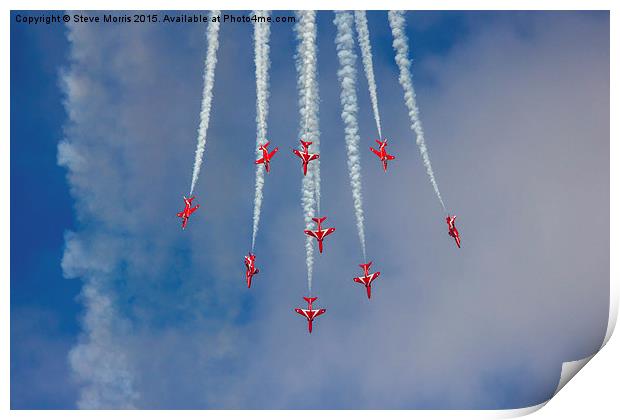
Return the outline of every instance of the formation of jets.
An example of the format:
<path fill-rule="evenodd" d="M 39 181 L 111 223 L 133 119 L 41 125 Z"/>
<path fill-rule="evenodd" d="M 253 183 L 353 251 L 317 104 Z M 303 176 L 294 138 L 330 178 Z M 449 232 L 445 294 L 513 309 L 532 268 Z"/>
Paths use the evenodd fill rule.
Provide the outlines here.
<path fill-rule="evenodd" d="M 317 230 L 304 230 L 305 234 L 316 239 L 318 244 L 319 253 L 323 253 L 323 239 L 335 231 L 335 227 L 324 228 L 320 225 L 326 220 L 326 217 L 316 217 L 311 219 L 317 224 Z M 308 330 L 311 334 L 314 319 L 327 311 L 323 308 L 313 309 L 312 304 L 318 297 L 302 297 L 307 303 L 308 308 L 295 308 L 295 312 L 305 317 L 308 322 Z M 311 161 L 319 159 L 319 154 L 310 153 L 309 148 L 312 143 L 301 139 L 301 149 L 293 149 L 293 153 L 301 159 L 304 177 L 307 175 L 308 165 Z M 370 273 L 371 262 L 359 265 L 363 271 L 363 276 L 353 278 L 354 282 L 359 283 L 365 286 L 368 299 L 371 299 L 371 283 L 380 276 L 380 272 Z M 384 172 L 387 172 L 388 161 L 396 159 L 393 155 L 389 155 L 386 150 L 388 140 L 375 140 L 379 146 L 379 150 L 370 147 L 371 151 L 379 158 L 383 166 Z M 253 276 L 260 272 L 255 266 L 256 255 L 251 252 L 243 258 L 246 270 L 246 286 L 250 289 Z M 270 152 L 268 148 L 270 143 L 268 140 L 265 144 L 259 144 L 259 150 L 263 155 L 254 164 L 263 164 L 268 174 L 270 170 L 270 161 L 278 151 L 278 146 Z M 185 208 L 176 215 L 182 219 L 182 229 L 185 229 L 190 216 L 201 206 L 199 205 L 192 207 L 193 196 L 188 198 L 183 196 Z M 456 216 L 447 215 L 446 220 L 449 236 L 453 237 L 458 248 L 460 248 L 461 239 L 455 224 Z"/>

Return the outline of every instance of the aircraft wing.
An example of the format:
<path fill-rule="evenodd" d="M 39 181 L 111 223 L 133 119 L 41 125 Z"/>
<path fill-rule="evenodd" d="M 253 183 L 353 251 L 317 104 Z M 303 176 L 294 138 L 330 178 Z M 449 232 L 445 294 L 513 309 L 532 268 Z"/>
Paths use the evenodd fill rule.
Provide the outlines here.
<path fill-rule="evenodd" d="M 355 282 L 359 283 L 364 284 L 364 282 L 361 277 L 355 277 L 353 278 L 354 282 Z"/>
<path fill-rule="evenodd" d="M 300 151 L 296 149 L 293 149 L 293 153 L 300 158 L 303 159 L 303 157 Z"/>
<path fill-rule="evenodd" d="M 327 236 L 334 232 L 336 229 L 333 227 L 331 227 L 326 229 L 323 237 Z"/>
<path fill-rule="evenodd" d="M 389 160 L 393 160 L 396 158 L 392 155 L 386 154 L 386 158 Z"/>
<path fill-rule="evenodd" d="M 316 232 L 314 231 L 308 230 L 304 230 L 304 232 L 305 234 L 313 237 L 318 239 L 318 236 Z"/>
<path fill-rule="evenodd" d="M 307 316 L 302 309 L 298 308 L 295 308 L 295 312 L 302 316 L 305 316 L 303 317 L 307 318 Z"/>
<path fill-rule="evenodd" d="M 372 273 L 371 276 L 370 280 L 371 282 L 377 278 L 378 276 L 379 278 L 380 272 L 375 272 L 377 273 Z"/>
<path fill-rule="evenodd" d="M 277 146 L 270 154 L 269 152 L 268 159 L 271 159 L 276 153 L 279 150 Z"/>
<path fill-rule="evenodd" d="M 193 214 L 193 212 L 195 212 L 199 207 L 199 205 L 198 205 L 190 209 L 189 210 L 189 215 Z"/>
<path fill-rule="evenodd" d="M 370 146 L 370 150 L 376 155 L 380 158 L 381 158 L 381 153 L 377 150 L 371 147 Z"/>
<path fill-rule="evenodd" d="M 313 154 L 309 157 L 308 161 L 311 161 L 316 159 L 319 158 L 319 154 Z"/>
<path fill-rule="evenodd" d="M 261 158 L 255 161 L 256 164 L 261 164 L 265 162 L 265 158 L 263 158 L 265 157 Z"/>
<path fill-rule="evenodd" d="M 326 311 L 326 309 L 320 309 L 316 311 L 314 317 L 317 317 L 325 313 Z"/>

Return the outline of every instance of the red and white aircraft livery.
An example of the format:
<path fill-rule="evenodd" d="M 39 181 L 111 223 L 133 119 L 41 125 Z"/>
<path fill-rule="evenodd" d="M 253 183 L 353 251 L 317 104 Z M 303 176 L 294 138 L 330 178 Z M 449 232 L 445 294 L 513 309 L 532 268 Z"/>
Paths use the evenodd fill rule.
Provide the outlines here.
<path fill-rule="evenodd" d="M 322 253 L 323 249 L 323 242 L 324 238 L 335 231 L 334 227 L 322 229 L 321 223 L 326 220 L 326 216 L 321 218 L 312 218 L 313 221 L 317 223 L 317 230 L 311 231 L 313 230 L 304 230 L 304 233 L 317 239 L 319 248 L 319 252 Z"/>
<path fill-rule="evenodd" d="M 304 176 L 306 176 L 308 163 L 311 161 L 319 158 L 319 154 L 311 154 L 307 148 L 313 143 L 300 140 L 303 150 L 293 149 L 293 153 L 297 156 L 302 160 L 303 170 Z"/>
<path fill-rule="evenodd" d="M 267 172 L 268 174 L 270 170 L 270 161 L 271 159 L 275 154 L 278 150 L 277 146 L 273 151 L 269 152 L 268 149 L 270 143 L 269 141 L 263 145 L 259 145 L 259 150 L 262 151 L 263 157 L 255 161 L 256 164 L 264 164 Z"/>
<path fill-rule="evenodd" d="M 387 170 L 387 166 L 388 160 L 392 160 L 396 158 L 395 157 L 391 155 L 390 155 L 386 152 L 385 148 L 387 145 L 387 139 L 386 139 L 382 142 L 379 140 L 375 140 L 379 145 L 379 150 L 373 149 L 375 148 L 370 147 L 370 150 L 381 160 L 383 165 L 384 171 L 385 173 Z"/>
<path fill-rule="evenodd" d="M 308 304 L 308 309 L 296 308 L 295 307 L 295 311 L 299 314 L 305 317 L 308 321 L 308 329 L 309 333 L 312 333 L 313 320 L 317 317 L 325 313 L 327 309 L 313 309 L 312 304 L 318 297 L 302 297 Z"/>
<path fill-rule="evenodd" d="M 195 197 L 186 198 L 184 195 L 183 199 L 185 204 L 185 206 L 184 210 L 178 213 L 177 214 L 178 217 L 182 218 L 182 228 L 185 229 L 188 220 L 191 214 L 197 210 L 200 206 L 201 205 L 196 205 L 196 206 L 192 208 L 191 206 L 193 201 Z"/>
<path fill-rule="evenodd" d="M 371 297 L 371 284 L 380 274 L 380 272 L 369 273 L 370 266 L 372 265 L 372 261 L 366 264 L 360 264 L 360 266 L 364 272 L 364 276 L 356 277 L 353 279 L 355 282 L 363 284 L 366 288 L 368 299 L 372 298 Z"/>
<path fill-rule="evenodd" d="M 460 235 L 456 227 L 454 221 L 455 223 L 456 216 L 452 216 L 448 215 L 446 218 L 446 221 L 448 225 L 448 231 L 449 235 L 455 239 L 456 244 L 460 249 L 461 238 L 460 240 Z"/>
<path fill-rule="evenodd" d="M 254 254 L 250 252 L 247 256 L 244 257 L 244 261 L 246 268 L 246 277 L 247 287 L 250 288 L 251 286 L 252 278 L 254 275 L 259 273 L 259 271 L 255 266 L 255 261 L 256 257 L 255 254 Z"/>

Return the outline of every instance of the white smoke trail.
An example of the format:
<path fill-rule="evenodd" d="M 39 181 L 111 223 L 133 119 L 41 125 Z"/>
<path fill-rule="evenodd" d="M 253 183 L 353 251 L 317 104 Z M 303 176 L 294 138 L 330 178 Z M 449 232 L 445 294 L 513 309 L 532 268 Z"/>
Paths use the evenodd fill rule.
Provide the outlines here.
<path fill-rule="evenodd" d="M 367 81 L 375 120 L 378 132 L 379 139 L 382 139 L 382 134 L 380 117 L 378 105 L 377 92 L 376 84 L 374 74 L 372 52 L 369 34 L 368 24 L 365 11 L 355 11 L 355 21 L 362 58 L 363 65 Z"/>
<path fill-rule="evenodd" d="M 395 59 L 400 71 L 399 81 L 404 91 L 404 97 L 411 123 L 411 127 L 416 135 L 416 141 L 425 167 L 431 183 L 445 213 L 446 209 L 437 184 L 434 175 L 424 138 L 424 131 L 419 116 L 419 110 L 416 103 L 416 98 L 410 70 L 411 63 L 408 57 L 408 39 L 404 30 L 404 24 L 405 20 L 403 11 L 388 11 L 389 22 L 393 36 L 393 47 L 396 53 Z"/>
<path fill-rule="evenodd" d="M 257 92 L 256 107 L 257 113 L 256 118 L 257 128 L 256 151 L 258 160 L 261 156 L 257 146 L 266 141 L 267 131 L 268 102 L 269 94 L 269 70 L 270 66 L 269 51 L 270 24 L 266 22 L 254 24 L 254 41 L 256 88 Z M 255 242 L 259 226 L 261 210 L 263 198 L 263 191 L 265 171 L 264 165 L 257 165 L 255 179 L 255 193 L 253 219 L 252 245 L 251 249 L 254 251 Z M 254 11 L 253 14 L 266 17 L 270 15 L 268 11 Z"/>
<path fill-rule="evenodd" d="M 193 171 L 190 191 L 190 195 L 192 195 L 199 175 L 203 159 L 206 143 L 206 136 L 209 124 L 210 114 L 213 96 L 212 91 L 214 83 L 215 69 L 217 62 L 217 52 L 219 45 L 218 37 L 219 33 L 220 21 L 211 19 L 209 22 L 206 33 L 207 43 L 207 52 L 205 61 L 203 94 L 200 115 L 200 122 L 198 130 L 197 146 L 195 154 L 195 161 Z M 210 13 L 211 18 L 219 16 L 220 12 L 215 10 Z"/>
<path fill-rule="evenodd" d="M 313 153 L 320 153 L 320 143 L 318 115 L 319 96 L 318 83 L 316 32 L 316 13 L 313 11 L 308 12 L 307 29 L 303 36 L 305 52 L 303 60 L 305 68 L 304 85 L 304 105 L 306 109 L 303 132 L 305 136 L 312 139 L 313 145 L 311 147 Z M 317 215 L 320 215 L 321 182 L 320 171 L 320 159 L 316 159 L 308 170 L 309 175 L 313 178 L 313 182 L 314 194 L 316 202 L 315 206 Z"/>
<path fill-rule="evenodd" d="M 296 13 L 297 21 L 295 29 L 298 42 L 296 58 L 296 68 L 298 75 L 298 85 L 300 116 L 300 128 L 299 137 L 312 142 L 311 153 L 319 153 L 318 87 L 316 81 L 317 77 L 316 42 L 316 15 L 314 11 L 301 11 Z M 312 219 L 318 211 L 320 199 L 320 177 L 319 160 L 315 160 L 308 170 L 308 176 L 302 177 L 301 199 L 306 229 L 312 229 L 313 225 Z M 313 254 L 313 241 L 312 237 L 307 237 L 305 245 L 306 251 L 306 260 L 308 276 L 308 287 L 311 292 L 314 259 Z"/>
<path fill-rule="evenodd" d="M 357 116 L 358 110 L 356 88 L 356 55 L 354 51 L 353 17 L 350 12 L 336 12 L 334 22 L 337 28 L 337 35 L 335 40 L 340 67 L 337 74 L 341 84 L 341 93 L 340 98 L 342 106 L 341 116 L 345 125 L 345 136 L 348 168 L 353 198 L 358 234 L 365 263 L 366 255 L 364 220 L 364 214 L 362 201 L 361 178 L 361 170 L 359 144 L 359 134 Z"/>

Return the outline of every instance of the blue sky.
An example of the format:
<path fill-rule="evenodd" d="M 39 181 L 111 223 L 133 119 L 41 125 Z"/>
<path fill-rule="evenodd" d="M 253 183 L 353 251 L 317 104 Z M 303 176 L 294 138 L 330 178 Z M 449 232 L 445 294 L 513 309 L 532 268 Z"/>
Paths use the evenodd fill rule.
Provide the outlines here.
<path fill-rule="evenodd" d="M 68 51 L 64 29 L 51 27 L 22 28 L 11 26 L 11 79 L 13 94 L 11 98 L 11 212 L 13 216 L 11 220 L 11 346 L 11 381 L 12 407 L 62 408 L 74 406 L 75 389 L 64 379 L 65 386 L 55 390 L 40 379 L 45 375 L 68 378 L 70 373 L 66 361 L 66 355 L 80 329 L 77 318 L 79 306 L 75 299 L 80 287 L 79 282 L 64 280 L 59 262 L 63 252 L 64 231 L 74 225 L 72 202 L 67 187 L 64 170 L 56 164 L 57 142 L 62 136 L 62 122 L 65 117 L 58 84 L 59 69 L 66 63 Z M 41 185 L 43 176 L 45 186 Z"/>
<path fill-rule="evenodd" d="M 363 72 L 358 58 L 358 91 L 368 251 L 381 275 L 370 303 L 353 281 L 360 259 L 347 174 L 331 11 L 318 13 L 318 38 L 323 211 L 338 229 L 315 264 L 315 292 L 328 311 L 309 338 L 302 321 L 291 312 L 306 292 L 298 163 L 286 151 L 297 143 L 298 119 L 294 60 L 295 39 L 291 25 L 272 27 L 272 62 L 269 137 L 281 150 L 265 185 L 265 201 L 256 249 L 260 271 L 250 292 L 244 286 L 242 259 L 251 239 L 255 94 L 250 25 L 222 25 L 206 159 L 196 191 L 201 207 L 183 233 L 174 215 L 190 181 L 200 100 L 205 43 L 202 25 L 142 26 L 23 26 L 11 21 L 11 404 L 13 408 L 137 407 L 150 408 L 512 408 L 539 403 L 554 391 L 562 361 L 584 357 L 602 342 L 607 320 L 609 261 L 609 22 L 608 13 L 520 12 L 419 12 L 406 14 L 419 105 L 438 182 L 449 208 L 459 215 L 464 249 L 456 250 L 446 232 L 441 212 L 425 175 L 403 103 L 385 11 L 368 13 L 384 133 L 398 158 L 386 176 L 367 150 L 375 131 Z M 68 147 L 59 158 L 58 145 L 64 138 Z"/>

